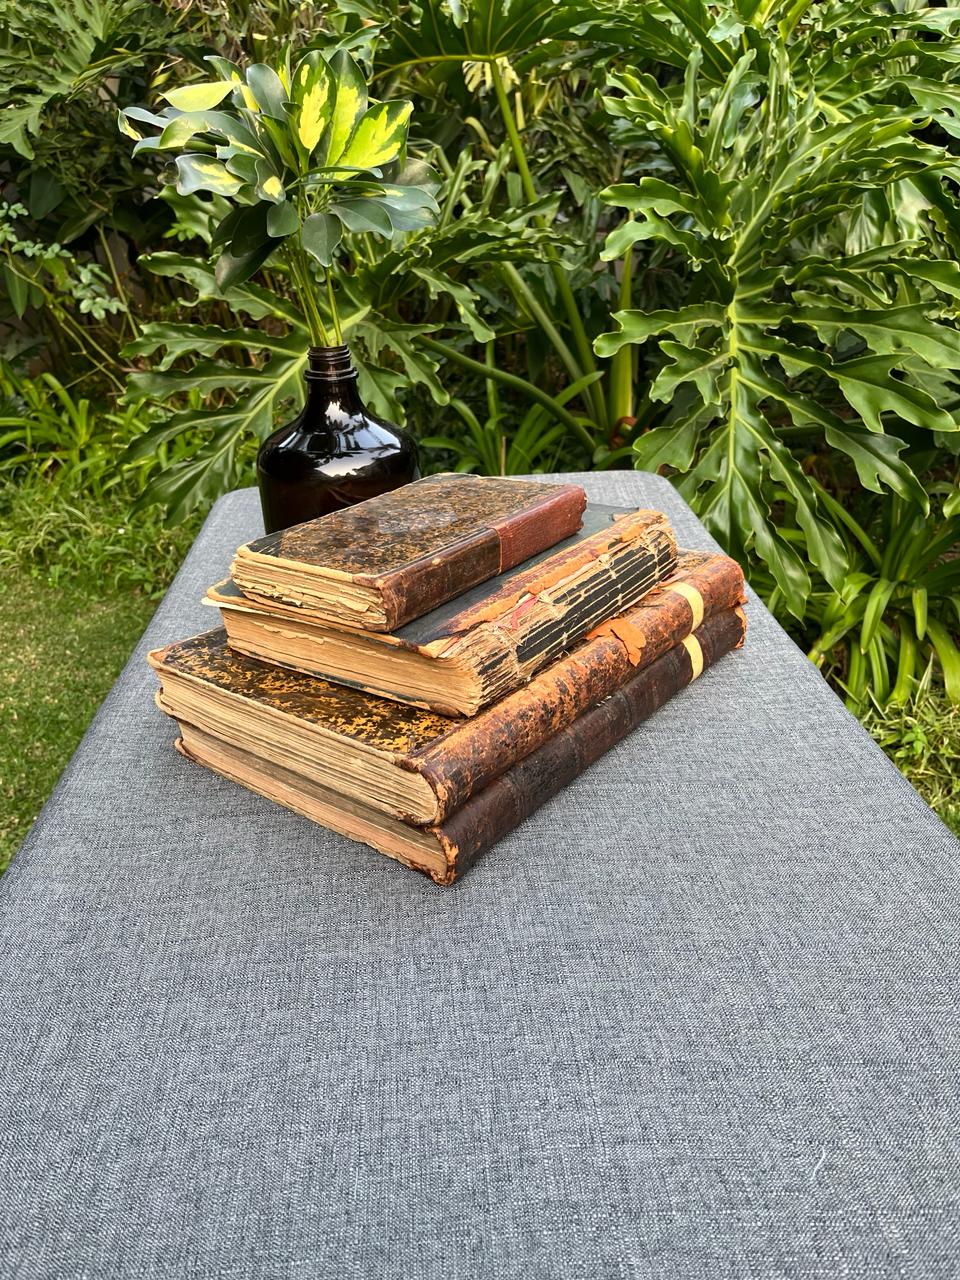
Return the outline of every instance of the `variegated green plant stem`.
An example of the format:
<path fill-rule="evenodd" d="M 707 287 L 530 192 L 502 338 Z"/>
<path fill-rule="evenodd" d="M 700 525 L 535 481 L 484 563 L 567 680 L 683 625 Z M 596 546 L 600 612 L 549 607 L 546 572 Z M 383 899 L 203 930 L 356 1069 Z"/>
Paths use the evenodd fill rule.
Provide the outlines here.
<path fill-rule="evenodd" d="M 289 266 L 293 282 L 310 335 L 311 343 L 316 346 L 330 346 L 329 338 L 316 302 L 314 284 L 306 256 L 298 237 L 292 237 L 283 247 L 283 252 Z M 335 328 L 339 334 L 339 319 L 335 318 Z"/>
<path fill-rule="evenodd" d="M 633 376 L 634 349 L 626 345 L 611 358 L 609 386 L 609 423 L 612 431 L 616 429 L 617 424 L 634 417 Z M 619 309 L 626 310 L 632 307 L 632 268 L 633 246 L 629 245 L 622 255 L 622 272 L 619 294 Z M 627 216 L 632 219 L 632 213 Z"/>

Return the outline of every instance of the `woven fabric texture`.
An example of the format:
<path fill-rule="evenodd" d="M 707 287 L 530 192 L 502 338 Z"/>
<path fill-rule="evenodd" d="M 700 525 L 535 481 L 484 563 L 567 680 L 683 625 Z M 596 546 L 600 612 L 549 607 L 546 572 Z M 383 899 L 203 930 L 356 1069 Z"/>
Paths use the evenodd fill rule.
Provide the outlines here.
<path fill-rule="evenodd" d="M 960 885 L 957 844 L 755 600 L 745 650 L 729 656 L 446 890 L 196 768 L 172 751 L 173 727 L 155 708 L 145 650 L 216 623 L 199 601 L 205 585 L 225 575 L 233 548 L 260 531 L 256 494 L 246 490 L 220 500 L 148 631 L 0 887 L 0 1277 L 317 1277 L 332 1280 L 735 1278 L 954 1277 L 960 1273 L 960 1021 L 957 998 Z M 686 546 L 712 543 L 665 480 L 623 473 L 574 477 L 599 501 L 666 508 Z"/>

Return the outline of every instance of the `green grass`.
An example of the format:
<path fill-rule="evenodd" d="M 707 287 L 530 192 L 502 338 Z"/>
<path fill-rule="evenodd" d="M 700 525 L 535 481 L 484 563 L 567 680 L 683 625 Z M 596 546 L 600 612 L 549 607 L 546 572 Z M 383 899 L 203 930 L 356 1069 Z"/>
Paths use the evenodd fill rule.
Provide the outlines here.
<path fill-rule="evenodd" d="M 175 530 L 164 529 L 154 513 L 129 518 L 131 491 L 120 484 L 95 499 L 48 478 L 36 477 L 0 485 L 0 873 L 6 867 L 143 630 L 195 534 L 199 518 Z"/>
<path fill-rule="evenodd" d="M 960 836 L 960 706 L 950 704 L 940 690 L 932 689 L 924 682 L 914 700 L 908 705 L 881 710 L 872 706 L 862 717 L 863 724 L 892 760 L 948 827 Z"/>
<path fill-rule="evenodd" d="M 155 602 L 141 592 L 82 582 L 54 585 L 21 569 L 5 570 L 0 585 L 0 872 L 5 868 L 56 781 L 155 608 Z"/>

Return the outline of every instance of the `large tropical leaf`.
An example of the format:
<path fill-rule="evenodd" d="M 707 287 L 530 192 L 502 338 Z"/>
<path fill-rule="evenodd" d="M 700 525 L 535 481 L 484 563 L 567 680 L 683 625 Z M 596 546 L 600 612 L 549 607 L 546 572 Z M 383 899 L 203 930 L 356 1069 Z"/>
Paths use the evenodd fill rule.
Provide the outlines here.
<path fill-rule="evenodd" d="M 583 24 L 597 19 L 597 8 L 580 0 L 424 0 L 421 4 L 397 17 L 389 25 L 386 45 L 378 55 L 378 61 L 389 67 L 422 63 L 492 60 L 516 54 L 552 40 L 570 38 Z"/>
<path fill-rule="evenodd" d="M 682 88 L 633 72 L 610 77 L 609 114 L 658 141 L 669 172 L 609 186 L 601 196 L 631 216 L 608 236 L 603 256 L 611 259 L 642 243 L 658 242 L 694 269 L 692 301 L 673 310 L 616 312 L 616 328 L 595 343 L 600 356 L 613 356 L 629 343 L 660 351 L 649 393 L 652 429 L 636 440 L 637 466 L 669 466 L 708 525 L 734 554 L 757 553 L 793 613 L 801 617 L 811 589 L 810 566 L 838 590 L 850 569 L 848 552 L 817 487 L 790 447 L 798 434 L 847 455 L 868 488 L 889 488 L 922 504 L 924 493 L 903 455 L 902 429 L 951 434 L 960 422 L 927 388 L 933 377 L 960 371 L 960 342 L 952 317 L 960 278 L 953 262 L 934 258 L 918 238 L 873 245 L 867 252 L 826 255 L 805 251 L 831 237 L 849 209 L 922 176 L 933 183 L 958 175 L 953 156 L 919 137 L 926 120 L 893 82 L 886 103 L 869 98 L 827 111 L 815 80 L 816 67 L 835 63 L 821 52 L 816 29 L 807 38 L 808 59 L 785 51 L 780 32 L 762 24 L 747 4 L 730 7 L 736 22 L 704 27 L 705 10 L 680 2 L 668 6 L 689 21 L 690 53 Z M 735 56 L 734 28 L 750 31 L 750 49 Z"/>
<path fill-rule="evenodd" d="M 32 160 L 37 136 L 41 133 L 52 108 L 86 94 L 96 96 L 109 82 L 131 67 L 142 67 L 152 55 L 164 54 L 176 29 L 176 20 L 160 5 L 144 6 L 140 0 L 73 0 L 66 5 L 53 0 L 34 0 L 27 6 L 12 0 L 0 0 L 0 146 L 11 145 L 21 157 Z"/>
<path fill-rule="evenodd" d="M 245 479 L 237 467 L 251 461 L 251 447 L 292 415 L 302 401 L 303 379 L 310 337 L 297 308 L 274 291 L 248 281 L 229 288 L 223 286 L 210 266 L 176 254 L 157 254 L 143 260 L 141 265 L 196 292 L 193 305 L 202 317 L 197 323 L 150 322 L 125 350 L 126 357 L 144 366 L 129 376 L 127 396 L 133 402 L 150 401 L 161 411 L 153 423 L 127 450 L 129 463 L 153 457 L 159 447 L 178 440 L 181 460 L 151 476 L 138 505 L 161 504 L 172 522 Z M 374 308 L 354 283 L 344 295 L 348 306 L 343 315 L 343 331 L 359 369 L 361 392 L 373 410 L 403 422 L 403 397 L 410 385 L 421 384 L 439 405 L 449 398 L 438 373 L 438 361 L 419 347 L 417 338 L 436 329 L 430 324 L 407 324 Z M 224 307 L 253 321 L 269 321 L 269 325 L 238 324 L 229 328 L 202 318 L 208 309 Z"/>

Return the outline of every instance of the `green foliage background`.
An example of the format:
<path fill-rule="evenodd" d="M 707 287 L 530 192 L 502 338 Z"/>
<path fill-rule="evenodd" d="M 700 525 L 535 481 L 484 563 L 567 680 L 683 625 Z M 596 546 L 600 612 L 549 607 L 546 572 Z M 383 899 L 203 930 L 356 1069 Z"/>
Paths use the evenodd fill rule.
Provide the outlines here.
<path fill-rule="evenodd" d="M 360 62 L 374 99 L 414 103 L 404 163 L 439 173 L 436 222 L 380 238 L 370 226 L 342 227 L 335 291 L 344 335 L 356 354 L 367 401 L 417 433 L 429 467 L 506 473 L 635 466 L 668 474 L 811 657 L 892 750 L 890 725 L 922 706 L 960 704 L 960 331 L 959 7 L 896 2 L 733 0 L 343 0 L 337 4 L 255 0 L 0 0 L 0 339 L 4 364 L 0 468 L 7 490 L 36 491 L 44 511 L 124 504 L 124 529 L 149 530 L 190 524 L 222 490 L 250 481 L 257 442 L 297 407 L 308 329 L 288 263 L 274 254 L 245 280 L 215 275 L 216 235 L 231 206 L 214 192 L 179 195 L 168 185 L 163 153 L 132 150 L 116 127 L 117 109 L 189 100 L 176 90 L 211 78 L 207 55 L 277 66 L 287 49 Z M 58 550 L 23 533 L 6 551 L 31 571 L 67 573 Z M 312 262 L 320 321 L 331 321 L 324 271 Z"/>

